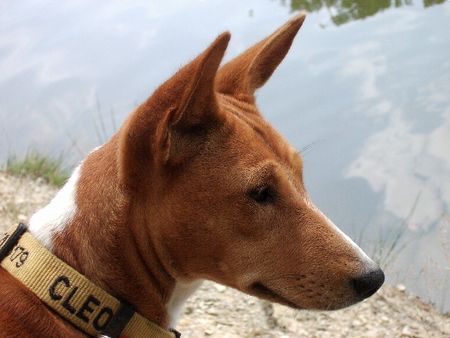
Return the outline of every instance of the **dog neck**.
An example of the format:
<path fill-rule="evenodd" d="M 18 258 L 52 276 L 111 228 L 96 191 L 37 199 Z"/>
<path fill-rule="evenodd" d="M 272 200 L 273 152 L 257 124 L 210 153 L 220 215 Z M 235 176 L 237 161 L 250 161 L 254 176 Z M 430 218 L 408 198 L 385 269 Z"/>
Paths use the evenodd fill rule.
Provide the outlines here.
<path fill-rule="evenodd" d="M 136 311 L 158 325 L 166 328 L 173 327 L 182 311 L 184 303 L 190 294 L 198 287 L 199 283 L 180 283 L 170 274 L 164 261 L 157 250 L 157 246 L 145 221 L 138 212 L 133 212 L 134 201 L 127 197 L 121 189 L 118 180 L 115 152 L 117 141 L 113 138 L 110 142 L 92 152 L 81 165 L 76 168 L 68 181 L 49 204 L 31 217 L 29 224 L 30 232 L 46 247 L 92 281 L 113 295 L 128 302 L 134 306 Z"/>

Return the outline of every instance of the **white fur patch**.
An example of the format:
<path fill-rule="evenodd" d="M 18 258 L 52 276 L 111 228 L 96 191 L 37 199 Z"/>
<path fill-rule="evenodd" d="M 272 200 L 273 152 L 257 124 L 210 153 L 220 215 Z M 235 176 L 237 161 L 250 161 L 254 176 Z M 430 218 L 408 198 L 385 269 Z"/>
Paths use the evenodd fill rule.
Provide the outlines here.
<path fill-rule="evenodd" d="M 175 328 L 178 321 L 184 310 L 185 303 L 188 298 L 199 288 L 203 281 L 204 280 L 199 280 L 189 283 L 177 282 L 175 286 L 174 290 L 169 300 L 166 305 L 166 309 L 169 316 L 169 328 Z"/>
<path fill-rule="evenodd" d="M 371 258 L 369 258 L 365 252 L 347 235 L 340 229 L 318 208 L 310 201 L 308 199 L 307 203 L 310 207 L 312 209 L 316 212 L 320 214 L 332 228 L 334 230 L 339 234 L 341 238 L 351 246 L 358 254 L 360 258 L 361 262 L 363 262 L 366 268 L 368 268 L 376 265 Z"/>
<path fill-rule="evenodd" d="M 46 247 L 50 250 L 52 249 L 52 238 L 54 234 L 63 230 L 75 214 L 76 206 L 75 198 L 77 185 L 80 173 L 80 164 L 73 172 L 71 176 L 64 186 L 51 201 L 48 205 L 41 209 L 32 216 L 29 222 L 29 231 Z"/>

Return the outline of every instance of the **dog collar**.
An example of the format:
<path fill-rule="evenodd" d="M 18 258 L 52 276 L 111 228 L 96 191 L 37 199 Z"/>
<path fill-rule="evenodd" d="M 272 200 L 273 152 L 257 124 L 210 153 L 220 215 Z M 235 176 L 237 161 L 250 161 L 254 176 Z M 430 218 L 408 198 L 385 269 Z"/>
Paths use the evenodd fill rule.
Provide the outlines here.
<path fill-rule="evenodd" d="M 4 234 L 0 233 L 0 258 L 1 266 L 21 282 L 47 305 L 82 331 L 92 336 L 116 338 L 121 337 L 133 338 L 137 337 L 172 338 L 181 337 L 176 330 L 168 331 L 158 326 L 134 311 L 130 305 L 120 301 L 90 281 L 84 276 L 58 258 L 43 246 L 27 231 L 27 227 L 23 223 L 18 226 L 8 229 Z"/>

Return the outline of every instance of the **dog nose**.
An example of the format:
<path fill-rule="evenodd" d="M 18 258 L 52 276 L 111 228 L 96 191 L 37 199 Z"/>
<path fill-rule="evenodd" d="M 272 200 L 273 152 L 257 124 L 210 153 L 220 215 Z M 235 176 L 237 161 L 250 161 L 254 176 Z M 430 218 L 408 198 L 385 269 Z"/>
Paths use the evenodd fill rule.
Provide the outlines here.
<path fill-rule="evenodd" d="M 378 267 L 376 269 L 368 271 L 361 276 L 352 280 L 353 287 L 358 295 L 363 299 L 367 298 L 374 294 L 381 286 L 384 282 L 385 278 L 384 272 Z"/>

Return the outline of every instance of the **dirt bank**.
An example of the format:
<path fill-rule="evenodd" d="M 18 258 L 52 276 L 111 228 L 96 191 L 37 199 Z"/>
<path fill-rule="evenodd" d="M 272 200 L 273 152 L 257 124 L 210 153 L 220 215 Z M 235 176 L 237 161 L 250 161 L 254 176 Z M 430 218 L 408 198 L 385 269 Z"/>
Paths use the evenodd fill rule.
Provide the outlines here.
<path fill-rule="evenodd" d="M 186 337 L 353 337 L 450 337 L 450 316 L 441 314 L 435 309 L 409 293 L 401 287 L 386 286 L 372 298 L 348 309 L 332 312 L 295 311 L 280 305 L 273 305 L 222 286 L 207 282 L 201 288 L 188 302 L 185 313 L 177 328 Z M 0 171 L 0 230 L 20 221 L 26 221 L 31 214 L 50 200 L 57 190 L 48 186 L 41 180 L 13 177 Z"/>

